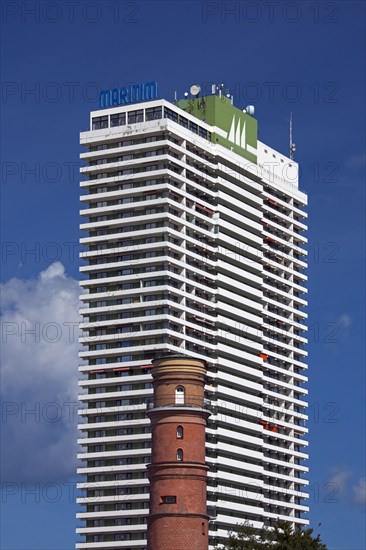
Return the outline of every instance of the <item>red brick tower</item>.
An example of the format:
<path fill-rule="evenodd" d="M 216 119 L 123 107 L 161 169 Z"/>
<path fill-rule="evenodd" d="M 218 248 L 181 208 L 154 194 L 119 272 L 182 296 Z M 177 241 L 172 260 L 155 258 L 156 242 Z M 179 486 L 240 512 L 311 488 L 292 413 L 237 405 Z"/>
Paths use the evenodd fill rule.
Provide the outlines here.
<path fill-rule="evenodd" d="M 206 505 L 207 468 L 205 461 L 205 431 L 207 419 L 210 413 L 204 406 L 204 387 L 206 375 L 206 367 L 203 361 L 182 356 L 176 355 L 153 361 L 153 370 L 154 402 L 150 404 L 147 413 L 151 420 L 152 438 L 152 451 L 151 464 L 147 465 L 150 481 L 150 511 L 148 519 L 148 550 L 208 550 L 208 519 Z"/>

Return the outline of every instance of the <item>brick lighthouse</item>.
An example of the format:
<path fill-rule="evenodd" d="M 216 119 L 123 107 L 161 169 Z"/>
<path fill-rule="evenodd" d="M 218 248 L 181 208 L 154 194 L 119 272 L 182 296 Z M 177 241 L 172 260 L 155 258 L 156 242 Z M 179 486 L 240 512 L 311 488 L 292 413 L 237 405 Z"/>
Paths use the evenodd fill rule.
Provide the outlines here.
<path fill-rule="evenodd" d="M 166 358 L 154 360 L 152 370 L 154 393 L 154 402 L 150 403 L 147 413 L 151 421 L 152 439 L 152 448 L 151 463 L 147 466 L 150 480 L 150 511 L 148 519 L 148 550 L 208 550 L 208 517 L 206 507 L 207 466 L 205 462 L 205 428 L 210 412 L 205 408 L 204 389 L 206 374 L 206 366 L 203 361 L 180 355 L 173 355 Z"/>

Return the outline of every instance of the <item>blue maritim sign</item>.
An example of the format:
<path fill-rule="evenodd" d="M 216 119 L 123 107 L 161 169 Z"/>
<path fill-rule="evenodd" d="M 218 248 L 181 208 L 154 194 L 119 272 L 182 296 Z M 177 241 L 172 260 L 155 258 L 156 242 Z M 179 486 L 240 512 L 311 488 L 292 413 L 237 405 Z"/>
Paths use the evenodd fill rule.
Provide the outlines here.
<path fill-rule="evenodd" d="M 158 96 L 157 81 L 150 81 L 140 84 L 133 84 L 123 87 L 104 90 L 100 91 L 100 108 L 104 108 L 115 107 L 128 104 L 156 99 Z"/>

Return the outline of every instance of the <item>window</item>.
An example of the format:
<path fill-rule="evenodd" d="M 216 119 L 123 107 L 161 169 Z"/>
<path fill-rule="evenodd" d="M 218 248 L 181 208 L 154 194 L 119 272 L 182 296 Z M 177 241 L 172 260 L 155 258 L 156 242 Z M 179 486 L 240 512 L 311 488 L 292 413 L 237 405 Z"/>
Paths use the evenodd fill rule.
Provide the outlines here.
<path fill-rule="evenodd" d="M 143 111 L 142 109 L 140 110 L 132 111 L 128 113 L 128 123 L 130 124 L 134 123 L 143 122 Z"/>
<path fill-rule="evenodd" d="M 183 386 L 177 386 L 175 392 L 175 403 L 178 404 L 184 404 L 185 402 L 185 390 Z"/>
<path fill-rule="evenodd" d="M 95 446 L 90 446 L 89 449 L 90 452 L 104 452 L 105 450 L 104 445 L 93 445 Z M 94 491 L 96 497 L 97 496 L 103 496 L 104 494 L 103 490 L 99 490 L 101 491 Z M 101 493 L 99 494 L 96 493 Z"/>
<path fill-rule="evenodd" d="M 132 503 L 128 502 L 120 502 L 115 504 L 115 510 L 128 510 L 132 509 Z"/>
<path fill-rule="evenodd" d="M 132 443 L 120 443 L 116 444 L 116 450 L 127 450 L 132 449 Z M 115 490 L 120 491 L 124 491 L 124 493 L 117 493 L 120 494 L 124 494 L 128 491 L 132 489 L 129 488 L 120 488 Z"/>
<path fill-rule="evenodd" d="M 133 330 L 133 326 L 131 325 L 125 325 L 119 328 L 118 328 L 117 332 L 120 333 L 125 333 L 132 332 Z"/>
<path fill-rule="evenodd" d="M 189 129 L 193 132 L 197 134 L 198 132 L 198 125 L 194 123 L 191 121 L 189 121 Z"/>
<path fill-rule="evenodd" d="M 131 312 L 127 311 L 123 312 L 118 315 L 119 320 L 120 319 L 130 318 L 134 316 L 133 315 Z"/>
<path fill-rule="evenodd" d="M 132 434 L 132 428 L 120 428 L 115 431 L 116 435 L 128 435 Z M 120 479 L 126 479 L 128 478 L 124 477 Z M 129 475 L 131 475 L 130 473 Z"/>
<path fill-rule="evenodd" d="M 154 107 L 156 108 L 152 108 L 146 109 L 146 121 L 148 121 L 162 118 L 162 108 L 160 107 Z"/>
<path fill-rule="evenodd" d="M 132 487 L 118 487 L 120 488 L 116 488 L 116 495 L 133 494 L 133 490 Z"/>
<path fill-rule="evenodd" d="M 176 503 L 176 496 L 168 495 L 170 496 L 163 496 L 161 497 L 161 501 L 162 503 L 171 504 Z"/>
<path fill-rule="evenodd" d="M 164 110 L 164 114 L 165 118 L 167 118 L 175 122 L 178 122 L 178 113 L 170 109 L 165 107 Z"/>
<path fill-rule="evenodd" d="M 133 417 L 131 413 L 126 413 L 122 414 L 118 414 L 116 417 L 117 422 L 118 421 L 131 420 Z"/>
<path fill-rule="evenodd" d="M 132 519 L 130 518 L 116 518 L 114 521 L 115 525 L 131 525 L 132 523 Z"/>
<path fill-rule="evenodd" d="M 132 464 L 132 459 L 130 458 L 117 458 L 115 461 L 116 465 L 125 465 Z"/>
<path fill-rule="evenodd" d="M 92 130 L 97 130 L 105 128 L 108 128 L 108 116 L 104 116 L 100 117 L 96 117 L 92 119 Z"/>
<path fill-rule="evenodd" d="M 107 345 L 105 344 L 96 344 L 95 349 L 98 350 L 102 350 L 107 348 Z"/>
<path fill-rule="evenodd" d="M 159 324 L 157 323 L 147 323 L 143 325 L 143 330 L 154 330 L 160 328 Z"/>
<path fill-rule="evenodd" d="M 177 448 L 177 461 L 183 461 L 183 451 L 180 447 L 178 450 Z"/>
<path fill-rule="evenodd" d="M 119 113 L 117 114 L 111 115 L 110 119 L 110 123 L 111 127 L 126 125 L 126 113 Z"/>
<path fill-rule="evenodd" d="M 179 425 L 178 427 L 177 425 L 177 430 L 176 435 L 177 439 L 183 439 L 183 435 L 184 431 L 183 426 Z"/>
<path fill-rule="evenodd" d="M 138 287 L 133 284 L 135 283 L 124 283 L 119 286 L 118 290 L 123 290 L 130 289 Z"/>
<path fill-rule="evenodd" d="M 188 119 L 185 118 L 181 116 L 179 118 L 179 124 L 186 128 L 188 128 Z"/>
<path fill-rule="evenodd" d="M 96 292 L 99 293 L 103 292 L 107 292 L 107 286 L 100 286 L 96 288 Z"/>
<path fill-rule="evenodd" d="M 130 473 L 116 473 L 115 475 L 115 479 L 117 480 L 121 480 L 132 479 L 132 474 Z"/>
<path fill-rule="evenodd" d="M 116 541 L 120 541 L 131 540 L 131 533 L 118 533 L 114 535 L 114 540 Z"/>
<path fill-rule="evenodd" d="M 161 284 L 162 284 L 161 280 L 148 280 L 144 282 L 144 287 L 150 287 L 157 286 Z"/>

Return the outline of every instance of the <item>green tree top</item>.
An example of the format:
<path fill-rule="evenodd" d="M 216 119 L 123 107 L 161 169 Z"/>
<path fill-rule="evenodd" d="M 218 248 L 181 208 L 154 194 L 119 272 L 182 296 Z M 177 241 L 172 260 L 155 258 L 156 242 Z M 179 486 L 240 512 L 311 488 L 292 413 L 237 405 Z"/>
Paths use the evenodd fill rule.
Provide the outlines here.
<path fill-rule="evenodd" d="M 321 542 L 319 534 L 315 539 L 313 536 L 313 529 L 293 529 L 289 522 L 277 520 L 271 529 L 265 527 L 259 530 L 255 528 L 247 521 L 237 527 L 236 532 L 230 532 L 228 541 L 225 545 L 217 548 L 217 550 L 327 550 L 326 545 Z"/>

